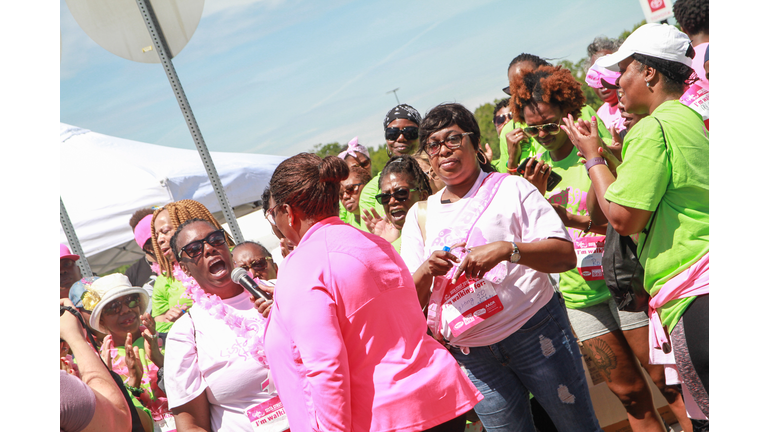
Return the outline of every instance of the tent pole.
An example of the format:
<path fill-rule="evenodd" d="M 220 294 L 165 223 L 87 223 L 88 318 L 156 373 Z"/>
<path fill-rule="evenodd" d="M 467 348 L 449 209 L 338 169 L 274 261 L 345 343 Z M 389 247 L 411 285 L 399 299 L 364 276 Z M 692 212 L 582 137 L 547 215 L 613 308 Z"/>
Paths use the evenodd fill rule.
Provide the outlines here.
<path fill-rule="evenodd" d="M 62 199 L 60 197 L 60 218 L 61 224 L 73 253 L 80 256 L 80 259 L 76 262 L 80 269 L 82 277 L 92 277 L 93 275 L 86 257 L 82 249 L 74 229 L 70 220 Z"/>
<path fill-rule="evenodd" d="M 200 156 L 234 239 L 237 244 L 242 243 L 244 240 L 232 208 L 229 204 L 227 197 L 191 108 L 171 60 L 170 51 L 149 0 L 136 0 L 139 9 L 150 34 L 153 45 L 157 52 L 185 119 Z"/>

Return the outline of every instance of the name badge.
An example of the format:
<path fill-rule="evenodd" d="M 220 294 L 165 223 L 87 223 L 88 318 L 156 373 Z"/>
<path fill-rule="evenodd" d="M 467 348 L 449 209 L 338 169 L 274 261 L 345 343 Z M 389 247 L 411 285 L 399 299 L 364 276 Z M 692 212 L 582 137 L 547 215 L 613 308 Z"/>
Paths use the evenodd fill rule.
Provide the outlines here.
<path fill-rule="evenodd" d="M 605 240 L 605 236 L 588 236 L 586 237 L 579 237 L 574 239 L 574 247 L 577 258 L 577 268 L 579 273 L 586 281 L 603 280 L 604 278 L 602 264 L 602 259 L 604 250 Z"/>
<path fill-rule="evenodd" d="M 490 282 L 484 279 L 475 279 L 467 280 L 466 276 L 462 275 L 455 284 L 448 284 L 444 292 L 442 308 L 442 320 L 444 326 L 448 326 L 453 337 L 457 337 L 468 330 L 501 311 L 503 306 L 495 290 Z"/>
<path fill-rule="evenodd" d="M 252 427 L 255 432 L 278 432 L 289 431 L 288 419 L 286 415 L 285 410 L 278 396 L 276 395 L 268 400 L 250 407 L 245 412 L 249 420 Z"/>

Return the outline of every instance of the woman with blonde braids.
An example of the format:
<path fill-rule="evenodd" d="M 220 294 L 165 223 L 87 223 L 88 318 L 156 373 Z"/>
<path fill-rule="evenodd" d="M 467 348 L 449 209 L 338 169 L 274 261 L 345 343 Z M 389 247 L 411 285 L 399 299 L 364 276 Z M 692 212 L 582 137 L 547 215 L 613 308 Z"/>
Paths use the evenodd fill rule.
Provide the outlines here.
<path fill-rule="evenodd" d="M 187 199 L 170 203 L 154 211 L 151 227 L 152 243 L 157 259 L 157 264 L 153 264 L 153 269 L 158 276 L 152 296 L 152 315 L 155 319 L 157 331 L 163 333 L 167 333 L 175 321 L 183 315 L 193 304 L 192 299 L 182 297 L 186 289 L 176 276 L 180 271 L 176 258 L 172 251 L 170 240 L 176 230 L 181 224 L 190 219 L 198 218 L 206 220 L 218 229 L 222 228 L 220 224 L 205 206 L 196 201 Z M 235 244 L 227 234 L 227 241 L 230 247 Z"/>

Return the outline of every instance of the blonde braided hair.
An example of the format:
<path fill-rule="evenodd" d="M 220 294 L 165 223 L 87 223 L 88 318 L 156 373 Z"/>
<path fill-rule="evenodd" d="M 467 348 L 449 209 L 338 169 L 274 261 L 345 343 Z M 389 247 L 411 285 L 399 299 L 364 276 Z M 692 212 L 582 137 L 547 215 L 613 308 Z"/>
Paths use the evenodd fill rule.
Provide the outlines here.
<path fill-rule="evenodd" d="M 159 213 L 165 210 L 168 211 L 171 223 L 175 231 L 185 221 L 196 218 L 205 220 L 211 223 L 216 229 L 222 229 L 222 225 L 216 220 L 208 209 L 202 204 L 193 200 L 186 199 L 170 203 L 163 207 L 155 210 L 153 216 L 151 226 L 151 238 L 153 247 L 157 261 L 164 275 L 169 278 L 173 279 L 172 270 L 173 263 L 165 256 L 161 252 L 161 250 L 157 242 L 157 234 L 155 228 L 155 221 Z M 235 244 L 228 232 L 226 236 L 228 245 L 232 248 Z"/>

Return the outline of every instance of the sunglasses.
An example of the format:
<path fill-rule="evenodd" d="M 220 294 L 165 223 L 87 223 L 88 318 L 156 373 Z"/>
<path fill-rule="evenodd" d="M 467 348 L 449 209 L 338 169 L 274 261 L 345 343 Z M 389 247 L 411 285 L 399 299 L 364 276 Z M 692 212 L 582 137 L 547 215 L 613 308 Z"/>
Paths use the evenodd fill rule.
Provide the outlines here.
<path fill-rule="evenodd" d="M 148 240 L 142 249 L 144 253 L 149 255 L 154 258 L 155 258 L 153 246 L 151 240 Z"/>
<path fill-rule="evenodd" d="M 458 149 L 461 145 L 464 136 L 473 134 L 473 132 L 467 132 L 462 134 L 452 135 L 441 141 L 435 141 L 427 142 L 426 147 L 428 154 L 431 156 L 437 155 L 439 153 L 441 145 L 445 145 L 449 149 L 453 150 Z"/>
<path fill-rule="evenodd" d="M 385 128 L 385 138 L 390 141 L 396 141 L 399 137 L 402 134 L 406 140 L 410 141 L 418 138 L 418 127 L 408 126 L 401 129 L 399 128 Z"/>
<path fill-rule="evenodd" d="M 246 270 L 252 269 L 255 271 L 261 271 L 267 269 L 267 261 L 273 259 L 270 257 L 264 257 L 253 261 L 249 264 L 244 264 L 240 266 L 242 268 Z"/>
<path fill-rule="evenodd" d="M 129 309 L 138 306 L 140 299 L 139 294 L 131 294 L 122 299 L 118 299 L 113 301 L 106 305 L 102 311 L 103 314 L 109 316 L 116 315 L 122 310 L 122 306 L 126 305 Z"/>
<path fill-rule="evenodd" d="M 419 189 L 410 189 L 402 188 L 395 190 L 392 194 L 386 193 L 382 193 L 375 196 L 376 201 L 380 204 L 384 205 L 389 203 L 392 197 L 394 197 L 396 201 L 401 202 L 405 201 L 409 198 L 410 192 L 415 192 Z"/>
<path fill-rule="evenodd" d="M 512 113 L 508 113 L 497 116 L 495 116 L 493 120 L 495 125 L 498 126 L 502 125 L 507 119 L 511 119 L 512 117 Z"/>
<path fill-rule="evenodd" d="M 345 186 L 342 186 L 340 192 L 340 197 L 343 197 L 344 193 L 351 196 L 355 194 L 359 190 L 360 186 L 362 186 L 366 184 L 364 183 L 356 183 L 354 184 L 349 185 Z"/>
<path fill-rule="evenodd" d="M 181 254 L 186 253 L 191 258 L 196 258 L 202 254 L 204 247 L 204 243 L 208 243 L 211 247 L 217 247 L 226 243 L 226 235 L 223 229 L 210 232 L 204 239 L 193 241 L 181 248 L 181 250 L 178 255 L 178 259 L 181 259 Z"/>
<path fill-rule="evenodd" d="M 538 135 L 542 131 L 548 134 L 552 135 L 556 135 L 561 131 L 560 127 L 560 123 L 563 119 L 560 119 L 557 124 L 551 123 L 535 126 L 527 126 L 523 128 L 523 132 L 530 137 L 534 137 Z"/>

